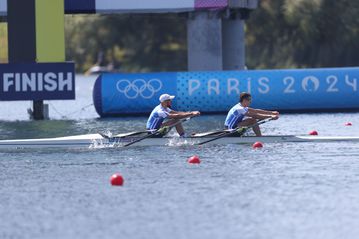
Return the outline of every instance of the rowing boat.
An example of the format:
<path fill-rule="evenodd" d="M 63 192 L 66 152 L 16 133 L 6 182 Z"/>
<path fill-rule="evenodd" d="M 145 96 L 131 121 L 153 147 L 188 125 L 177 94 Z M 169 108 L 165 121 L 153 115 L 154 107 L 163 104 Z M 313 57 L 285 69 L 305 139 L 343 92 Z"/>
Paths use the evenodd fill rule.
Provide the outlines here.
<path fill-rule="evenodd" d="M 39 148 L 83 148 L 120 147 L 141 138 L 137 136 L 131 137 L 104 137 L 100 134 L 86 134 L 84 135 L 71 136 L 51 138 L 29 139 L 0 140 L 0 149 L 16 149 Z M 297 142 L 331 142 L 344 141 L 359 142 L 359 137 L 353 136 L 306 136 L 284 135 L 277 135 L 275 136 L 265 136 L 257 137 L 253 136 L 233 137 L 224 137 L 207 143 L 206 145 L 221 144 L 250 144 L 259 141 L 263 143 L 274 143 Z M 151 138 L 147 138 L 136 143 L 132 146 L 165 146 L 188 145 L 195 145 L 205 141 L 215 138 L 215 136 L 192 137 L 194 136 L 186 138 L 173 137 Z"/>

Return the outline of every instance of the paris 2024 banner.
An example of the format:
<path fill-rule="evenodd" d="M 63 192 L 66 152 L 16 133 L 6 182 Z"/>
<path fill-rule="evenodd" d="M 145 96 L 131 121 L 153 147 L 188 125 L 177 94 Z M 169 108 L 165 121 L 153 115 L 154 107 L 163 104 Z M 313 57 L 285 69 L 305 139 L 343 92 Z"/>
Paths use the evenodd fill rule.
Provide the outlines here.
<path fill-rule="evenodd" d="M 158 99 L 161 94 L 165 93 L 177 95 L 173 102 L 173 108 L 180 111 L 197 110 L 207 113 L 227 112 L 233 105 L 237 103 L 241 92 L 248 92 L 252 94 L 252 108 L 258 108 L 299 112 L 345 110 L 354 110 L 359 109 L 359 95 L 358 90 L 359 68 L 354 67 L 350 68 L 327 68 L 311 69 L 269 70 L 224 71 L 202 72 L 149 73 L 133 74 L 102 74 L 96 81 L 93 93 L 95 107 L 100 116 L 130 115 L 148 113 L 159 103 Z"/>

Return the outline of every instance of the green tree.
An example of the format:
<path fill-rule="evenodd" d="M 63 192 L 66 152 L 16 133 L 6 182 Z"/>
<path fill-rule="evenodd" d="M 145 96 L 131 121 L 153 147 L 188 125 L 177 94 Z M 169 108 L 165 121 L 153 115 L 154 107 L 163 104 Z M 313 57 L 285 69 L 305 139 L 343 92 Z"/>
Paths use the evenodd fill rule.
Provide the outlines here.
<path fill-rule="evenodd" d="M 174 15 L 112 15 L 66 16 L 66 38 L 67 56 L 69 60 L 74 60 L 77 64 L 77 71 L 83 71 L 95 63 L 100 52 L 103 52 L 105 64 L 111 62 L 120 67 L 122 71 L 129 72 L 164 71 L 171 71 L 186 70 L 187 66 L 186 37 L 186 22 L 185 18 Z"/>
<path fill-rule="evenodd" d="M 346 0 L 339 1 L 331 0 L 280 0 L 276 1 L 262 0 L 260 8 L 254 11 L 246 25 L 247 43 L 247 62 L 250 68 L 283 68 L 306 67 L 320 67 L 353 66 L 358 65 L 359 59 L 359 46 L 356 42 L 358 38 L 358 32 L 357 28 L 359 21 L 356 16 L 359 14 L 359 2 Z"/>

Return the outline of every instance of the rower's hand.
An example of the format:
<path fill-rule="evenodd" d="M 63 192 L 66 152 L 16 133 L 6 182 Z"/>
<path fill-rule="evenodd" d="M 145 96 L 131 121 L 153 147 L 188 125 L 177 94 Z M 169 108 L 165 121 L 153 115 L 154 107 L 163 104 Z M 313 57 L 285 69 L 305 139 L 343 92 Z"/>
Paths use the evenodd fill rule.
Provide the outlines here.
<path fill-rule="evenodd" d="M 201 115 L 200 114 L 200 112 L 198 111 L 192 111 L 190 112 L 192 117 L 197 116 Z"/>
<path fill-rule="evenodd" d="M 272 113 L 271 111 L 272 115 L 278 115 L 279 117 L 279 112 L 277 111 L 272 111 Z"/>
<path fill-rule="evenodd" d="M 277 111 L 273 111 L 270 113 L 272 113 L 271 117 L 273 120 L 277 120 L 279 117 L 279 112 Z"/>

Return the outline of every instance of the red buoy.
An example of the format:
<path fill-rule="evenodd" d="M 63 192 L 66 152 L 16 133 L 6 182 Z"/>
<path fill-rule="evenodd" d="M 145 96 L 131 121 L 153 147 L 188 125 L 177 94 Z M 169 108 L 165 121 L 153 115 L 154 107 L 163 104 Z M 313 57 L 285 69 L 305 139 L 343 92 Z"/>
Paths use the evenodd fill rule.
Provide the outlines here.
<path fill-rule="evenodd" d="M 318 135 L 318 132 L 314 130 L 312 131 L 311 132 L 310 130 L 309 135 Z"/>
<path fill-rule="evenodd" d="M 122 186 L 124 182 L 124 180 L 122 176 L 120 174 L 116 173 L 112 175 L 110 179 L 111 185 L 114 186 Z"/>
<path fill-rule="evenodd" d="M 352 126 L 352 123 L 351 122 L 347 122 L 346 124 L 345 122 L 345 126 Z"/>
<path fill-rule="evenodd" d="M 261 142 L 258 141 L 256 142 L 251 146 L 255 149 L 264 147 L 263 146 L 263 144 Z"/>
<path fill-rule="evenodd" d="M 193 156 L 188 159 L 188 163 L 195 164 L 199 164 L 201 162 L 199 157 L 196 155 Z"/>

